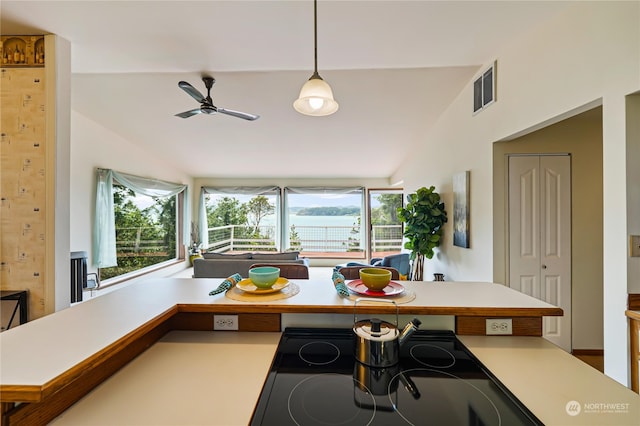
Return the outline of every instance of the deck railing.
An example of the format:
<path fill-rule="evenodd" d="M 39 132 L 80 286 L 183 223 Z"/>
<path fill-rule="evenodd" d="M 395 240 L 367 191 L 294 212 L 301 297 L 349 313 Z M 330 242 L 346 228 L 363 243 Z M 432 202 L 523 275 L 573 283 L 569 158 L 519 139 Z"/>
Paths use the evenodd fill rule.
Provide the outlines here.
<path fill-rule="evenodd" d="M 333 253 L 362 252 L 360 232 L 352 226 L 295 226 L 294 232 L 290 234 L 289 248 L 301 251 L 321 253 Z M 208 245 L 205 250 L 215 252 L 238 251 L 277 251 L 276 240 L 276 226 L 270 225 L 255 227 L 247 225 L 227 225 L 208 229 Z M 118 257 L 129 257 L 160 256 L 169 254 L 170 249 L 164 240 L 158 238 L 158 228 L 132 227 L 116 229 L 116 241 Z M 401 225 L 375 225 L 372 229 L 372 249 L 373 253 L 400 251 L 402 243 L 402 230 Z"/>
<path fill-rule="evenodd" d="M 301 251 L 334 253 L 355 252 L 362 252 L 360 232 L 352 226 L 304 226 L 296 225 L 290 236 L 289 248 Z M 208 241 L 207 251 L 221 252 L 228 251 L 242 251 L 277 250 L 276 243 L 276 227 L 271 225 L 255 227 L 246 225 L 228 225 L 208 229 Z M 401 225 L 375 225 L 372 230 L 372 248 L 374 252 L 400 251 L 402 244 L 402 230 Z"/>

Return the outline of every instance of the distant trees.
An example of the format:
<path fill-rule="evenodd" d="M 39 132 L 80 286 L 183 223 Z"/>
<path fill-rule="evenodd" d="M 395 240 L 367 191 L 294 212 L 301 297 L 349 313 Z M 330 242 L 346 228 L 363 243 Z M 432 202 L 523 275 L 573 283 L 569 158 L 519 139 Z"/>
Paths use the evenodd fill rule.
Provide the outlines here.
<path fill-rule="evenodd" d="M 361 212 L 360 207 L 307 207 L 299 210 L 296 214 L 300 216 L 359 216 Z"/>
<path fill-rule="evenodd" d="M 208 226 L 213 227 L 231 225 L 242 225 L 247 224 L 247 206 L 235 198 L 225 196 L 218 200 L 214 206 L 207 206 L 207 212 Z"/>
<path fill-rule="evenodd" d="M 393 225 L 400 224 L 400 219 L 398 218 L 397 209 L 402 206 L 402 194 L 380 194 L 374 197 L 380 204 L 380 206 L 371 210 L 371 219 L 372 225 Z"/>
<path fill-rule="evenodd" d="M 208 204 L 207 207 L 208 228 L 232 225 L 243 225 L 247 228 L 237 227 L 234 232 L 234 238 L 253 239 L 263 239 L 267 240 L 271 238 L 270 235 L 261 235 L 260 225 L 264 217 L 274 213 L 275 207 L 266 196 L 261 195 L 257 195 L 245 203 L 241 203 L 237 198 L 227 196 L 217 199 L 215 204 Z M 217 240 L 227 239 L 231 236 L 225 230 L 215 236 L 210 235 L 210 242 Z"/>
<path fill-rule="evenodd" d="M 114 211 L 116 230 L 116 236 L 117 266 L 100 269 L 100 279 L 106 279 L 149 266 L 176 257 L 176 197 L 152 198 L 153 204 L 143 209 L 137 205 L 135 192 L 121 185 L 113 184 L 114 200 Z"/>
<path fill-rule="evenodd" d="M 261 220 L 266 216 L 273 214 L 275 211 L 275 206 L 269 202 L 268 198 L 262 195 L 258 195 L 250 200 L 247 204 L 247 208 L 249 220 L 249 224 L 253 226 L 253 233 L 257 235 L 259 232 L 259 228 Z"/>

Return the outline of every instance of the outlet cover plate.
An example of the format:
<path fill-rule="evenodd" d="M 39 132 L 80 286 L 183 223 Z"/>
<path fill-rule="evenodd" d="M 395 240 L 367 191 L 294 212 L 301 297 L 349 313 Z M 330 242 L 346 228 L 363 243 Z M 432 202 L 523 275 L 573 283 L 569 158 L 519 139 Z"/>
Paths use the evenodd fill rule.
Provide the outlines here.
<path fill-rule="evenodd" d="M 486 319 L 486 335 L 513 335 L 512 322 L 512 318 L 496 318 L 494 319 Z"/>
<path fill-rule="evenodd" d="M 640 236 L 638 235 L 630 235 L 630 257 L 640 257 Z"/>
<path fill-rule="evenodd" d="M 234 330 L 234 331 L 238 330 L 238 315 L 219 315 L 215 314 L 214 317 L 214 330 Z"/>

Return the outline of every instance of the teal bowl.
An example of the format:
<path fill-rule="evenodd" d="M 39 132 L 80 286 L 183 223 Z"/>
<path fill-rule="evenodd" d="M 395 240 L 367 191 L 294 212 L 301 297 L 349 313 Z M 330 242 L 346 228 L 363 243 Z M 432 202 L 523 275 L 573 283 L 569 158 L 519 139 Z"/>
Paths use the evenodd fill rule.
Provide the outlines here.
<path fill-rule="evenodd" d="M 276 282 L 280 276 L 280 268 L 267 266 L 259 267 L 253 268 L 249 270 L 249 277 L 253 284 L 260 289 L 268 289 L 272 287 Z"/>

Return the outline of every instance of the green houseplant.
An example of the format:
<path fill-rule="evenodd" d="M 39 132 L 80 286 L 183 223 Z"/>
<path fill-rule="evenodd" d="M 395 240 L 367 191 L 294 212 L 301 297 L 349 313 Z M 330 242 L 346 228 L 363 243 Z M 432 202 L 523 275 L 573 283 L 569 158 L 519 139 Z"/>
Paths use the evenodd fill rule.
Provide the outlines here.
<path fill-rule="evenodd" d="M 397 211 L 399 219 L 404 223 L 404 236 L 407 240 L 404 247 L 411 251 L 412 271 L 411 279 L 417 281 L 423 281 L 424 256 L 431 260 L 434 254 L 434 249 L 440 245 L 444 225 L 447 221 L 447 215 L 444 204 L 441 200 L 440 196 L 435 190 L 435 186 L 429 188 L 421 187 L 414 193 L 407 195 L 407 203 L 405 207 L 398 207 Z"/>

